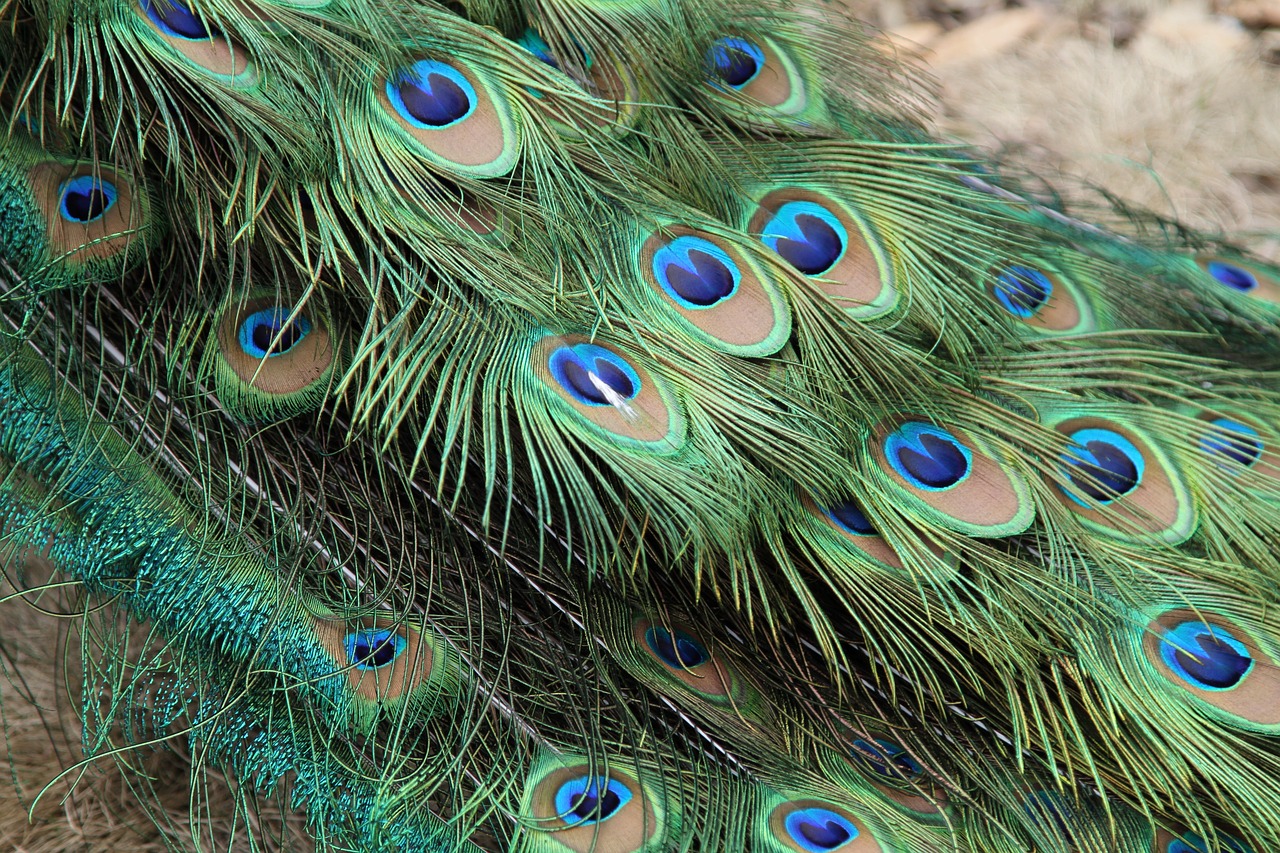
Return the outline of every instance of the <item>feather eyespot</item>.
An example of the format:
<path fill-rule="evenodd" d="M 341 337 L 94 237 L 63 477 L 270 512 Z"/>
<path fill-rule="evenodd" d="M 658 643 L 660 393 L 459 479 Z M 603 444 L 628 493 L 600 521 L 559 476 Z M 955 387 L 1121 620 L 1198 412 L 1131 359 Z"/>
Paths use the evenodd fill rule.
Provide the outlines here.
<path fill-rule="evenodd" d="M 551 376 L 576 402 L 588 406 L 618 406 L 636 397 L 642 389 L 641 379 L 633 367 L 622 357 L 602 347 L 590 344 L 557 347 L 551 354 L 548 363 Z"/>
<path fill-rule="evenodd" d="M 972 452 L 947 430 L 921 422 L 907 422 L 884 438 L 884 453 L 893 469 L 913 487 L 928 491 L 941 491 L 956 487 L 967 479 L 972 465 Z"/>
<path fill-rule="evenodd" d="M 1251 263 L 1239 258 L 1214 255 L 1201 255 L 1193 259 L 1201 272 L 1218 290 L 1274 305 L 1280 304 L 1280 274 L 1274 268 L 1259 264 Z"/>
<path fill-rule="evenodd" d="M 1161 657 L 1170 670 L 1185 682 L 1201 690 L 1229 690 L 1239 685 L 1252 671 L 1255 663 L 1249 649 L 1223 626 L 1187 620 L 1179 624 L 1161 638 Z"/>
<path fill-rule="evenodd" d="M 1236 292 L 1247 293 L 1256 289 L 1259 285 L 1257 277 L 1249 270 L 1241 266 L 1223 261 L 1214 260 L 1205 264 L 1205 268 L 1211 277 L 1225 287 Z"/>
<path fill-rule="evenodd" d="M 1018 318 L 1027 319 L 1038 313 L 1048 302 L 1054 290 L 1053 281 L 1041 271 L 1027 266 L 1015 265 L 1004 268 L 996 277 L 993 292 L 998 303 L 1008 312 Z"/>
<path fill-rule="evenodd" d="M 880 316 L 892 310 L 897 300 L 892 257 L 871 221 L 849 204 L 814 188 L 784 184 L 763 194 L 745 228 L 800 273 L 813 280 L 813 286 L 853 317 L 868 318 Z"/>
<path fill-rule="evenodd" d="M 988 297 L 1009 317 L 1033 333 L 1065 335 L 1086 332 L 1096 328 L 1094 312 L 1081 290 L 1066 276 L 1059 273 L 1040 261 L 1023 259 L 997 265 L 988 271 L 985 287 Z"/>
<path fill-rule="evenodd" d="M 361 629 L 350 633 L 344 638 L 348 664 L 360 670 L 369 670 L 380 669 L 393 663 L 406 649 L 406 639 L 392 629 Z"/>
<path fill-rule="evenodd" d="M 790 811 L 784 819 L 784 826 L 791 839 L 808 853 L 826 853 L 837 850 L 862 833 L 855 824 L 845 817 L 830 809 L 817 806 Z"/>
<path fill-rule="evenodd" d="M 769 848 L 802 853 L 874 853 L 884 849 L 864 823 L 841 806 L 828 801 L 783 795 L 770 797 L 773 802 L 760 817 L 767 818 L 759 828 L 776 841 Z"/>
<path fill-rule="evenodd" d="M 764 51 L 759 45 L 740 37 L 724 37 L 716 41 L 708 51 L 706 55 L 708 69 L 713 79 L 713 85 L 725 85 L 735 90 L 741 90 L 758 77 L 766 62 Z"/>
<path fill-rule="evenodd" d="M 254 312 L 245 318 L 238 329 L 237 340 L 242 351 L 248 356 L 255 359 L 272 358 L 286 354 L 305 339 L 313 328 L 306 316 L 299 314 L 290 319 L 290 312 L 284 307 L 276 306 Z"/>
<path fill-rule="evenodd" d="M 878 536 L 878 532 L 857 503 L 851 499 L 834 505 L 828 509 L 824 510 L 824 514 L 843 532 L 851 536 L 861 537 Z"/>
<path fill-rule="evenodd" d="M 66 181 L 59 189 L 59 214 L 68 222 L 84 225 L 99 220 L 114 206 L 119 196 L 119 191 L 113 183 L 103 178 L 92 175 L 78 175 Z"/>
<path fill-rule="evenodd" d="M 177 0 L 141 0 L 141 6 L 147 16 L 161 32 L 170 37 L 195 41 L 208 39 L 222 35 L 220 31 L 210 28 L 188 7 Z"/>
<path fill-rule="evenodd" d="M 764 226 L 761 241 L 805 276 L 822 276 L 836 266 L 844 255 L 849 238 L 847 230 L 835 214 L 813 201 L 788 201 L 779 208 Z"/>
<path fill-rule="evenodd" d="M 1085 496 L 1097 503 L 1105 505 L 1134 491 L 1141 483 L 1147 464 L 1140 450 L 1129 440 L 1115 431 L 1096 428 L 1087 428 L 1070 433 L 1073 447 L 1060 458 L 1064 466 L 1062 471 L 1072 487 L 1060 486 L 1068 497 L 1082 506 L 1090 505 L 1079 496 Z"/>
<path fill-rule="evenodd" d="M 1181 691 L 1178 695 L 1198 701 L 1202 710 L 1227 715 L 1237 726 L 1273 733 L 1280 725 L 1280 675 L 1274 654 L 1274 638 L 1268 629 L 1237 619 L 1228 619 L 1205 608 L 1176 607 L 1160 613 L 1131 635 L 1139 643 L 1146 662 L 1156 674 Z"/>
<path fill-rule="evenodd" d="M 650 626 L 645 633 L 645 642 L 653 653 L 665 664 L 672 669 L 689 670 L 710 661 L 710 654 L 703 644 L 687 632 L 677 629 L 673 631 L 661 626 Z"/>
<path fill-rule="evenodd" d="M 1250 426 L 1233 419 L 1220 417 L 1209 422 L 1213 428 L 1204 434 L 1199 444 L 1201 450 L 1220 459 L 1225 470 L 1234 474 L 1241 469 L 1253 466 L 1263 456 L 1264 444 L 1258 431 Z"/>
<path fill-rule="evenodd" d="M 617 814 L 634 796 L 629 787 L 620 780 L 601 776 L 581 776 L 563 782 L 556 791 L 554 797 L 555 806 L 558 816 L 570 826 L 587 826 L 605 821 Z"/>
<path fill-rule="evenodd" d="M 742 273 L 729 254 L 707 239 L 685 234 L 674 239 L 654 252 L 651 263 L 653 275 L 670 297 L 687 310 L 696 310 L 710 308 L 730 298 L 738 291 L 742 278 Z"/>
<path fill-rule="evenodd" d="M 416 128 L 438 130 L 453 126 L 472 116 L 476 109 L 477 95 L 474 87 L 461 73 L 447 63 L 423 59 L 389 77 L 386 83 L 386 96 L 401 117 Z"/>

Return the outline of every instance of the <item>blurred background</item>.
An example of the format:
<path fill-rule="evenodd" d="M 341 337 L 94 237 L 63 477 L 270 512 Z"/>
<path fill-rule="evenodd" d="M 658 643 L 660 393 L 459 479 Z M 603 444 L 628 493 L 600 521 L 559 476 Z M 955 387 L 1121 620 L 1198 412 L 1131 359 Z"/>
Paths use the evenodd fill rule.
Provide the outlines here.
<path fill-rule="evenodd" d="M 1271 259 L 1280 259 L 1280 0 L 1061 0 L 1039 4 L 1000 0 L 848 0 L 855 15 L 883 30 L 882 38 L 902 50 L 917 53 L 941 85 L 934 123 L 940 133 L 975 143 L 1071 191 L 1071 177 L 1099 185 L 1129 201 L 1211 232 L 1233 232 Z"/>

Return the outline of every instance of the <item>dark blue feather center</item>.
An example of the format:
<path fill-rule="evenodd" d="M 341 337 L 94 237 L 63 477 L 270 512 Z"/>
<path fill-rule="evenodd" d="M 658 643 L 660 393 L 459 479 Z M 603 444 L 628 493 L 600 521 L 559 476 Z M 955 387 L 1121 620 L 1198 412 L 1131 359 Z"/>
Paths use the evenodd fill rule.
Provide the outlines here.
<path fill-rule="evenodd" d="M 1217 418 L 1211 423 L 1218 429 L 1208 433 L 1200 442 L 1201 449 L 1244 467 L 1252 466 L 1260 458 L 1264 448 L 1263 443 L 1256 430 L 1240 422 L 1225 418 Z"/>
<path fill-rule="evenodd" d="M 605 821 L 617 813 L 634 795 L 621 780 L 601 777 L 581 776 L 562 783 L 554 797 L 557 813 L 570 825 L 589 825 Z"/>
<path fill-rule="evenodd" d="M 204 40 L 221 33 L 207 27 L 191 9 L 176 0 L 142 0 L 142 8 L 149 18 L 167 34 L 176 37 L 191 40 Z"/>
<path fill-rule="evenodd" d="M 838 524 L 854 534 L 863 536 L 876 535 L 877 531 L 865 514 L 858 503 L 851 499 L 830 508 L 829 514 Z"/>
<path fill-rule="evenodd" d="M 1207 690 L 1228 690 L 1240 684 L 1253 668 L 1254 661 L 1247 647 L 1222 626 L 1205 624 L 1201 622 L 1184 622 L 1164 636 L 1161 643 L 1161 656 L 1173 672 L 1193 686 Z"/>
<path fill-rule="evenodd" d="M 1010 313 L 1021 318 L 1030 318 L 1048 302 L 1053 290 L 1052 281 L 1043 273 L 1031 267 L 1018 265 L 1006 268 L 997 276 L 994 293 L 998 302 Z"/>
<path fill-rule="evenodd" d="M 406 645 L 404 638 L 391 629 L 362 629 L 348 634 L 346 644 L 349 664 L 361 670 L 379 669 L 393 663 L 403 651 Z"/>
<path fill-rule="evenodd" d="M 706 663 L 710 658 L 709 652 L 697 639 L 679 629 L 673 631 L 660 626 L 652 626 L 646 630 L 645 638 L 647 645 L 667 666 L 673 669 L 690 669 Z"/>
<path fill-rule="evenodd" d="M 811 806 L 807 808 L 796 809 L 787 814 L 784 820 L 784 828 L 793 841 L 808 853 L 829 853 L 845 845 L 860 834 L 858 828 L 848 819 L 835 811 L 817 806 Z"/>
<path fill-rule="evenodd" d="M 472 104 L 466 92 L 458 83 L 439 73 L 428 73 L 422 81 L 411 80 L 400 81 L 399 88 L 401 99 L 410 115 L 424 124 L 437 127 L 448 125 L 463 118 L 471 108 Z"/>
<path fill-rule="evenodd" d="M 841 258 L 845 247 L 840 235 L 830 224 L 817 216 L 802 214 L 795 217 L 796 226 L 800 233 L 800 238 L 781 237 L 777 241 L 776 252 L 804 275 L 819 275 L 829 270 Z"/>
<path fill-rule="evenodd" d="M 1214 261 L 1207 264 L 1208 271 L 1213 278 L 1230 289 L 1240 292 L 1248 292 L 1258 287 L 1257 278 L 1248 270 L 1236 265 L 1219 261 Z"/>
<path fill-rule="evenodd" d="M 274 307 L 256 311 L 243 320 L 238 332 L 238 341 L 241 348 L 246 354 L 254 358 L 263 358 L 279 356 L 288 352 L 304 339 L 311 330 L 311 324 L 305 316 L 299 315 L 288 321 L 290 310 L 283 307 Z"/>
<path fill-rule="evenodd" d="M 576 402 L 591 406 L 612 406 L 619 402 L 633 399 L 640 392 L 640 379 L 632 367 L 621 357 L 609 350 L 593 344 L 579 344 L 574 346 L 562 346 L 553 351 L 549 359 L 549 366 L 552 377 Z"/>
<path fill-rule="evenodd" d="M 1076 489 L 1098 503 L 1108 503 L 1134 490 L 1139 484 L 1141 472 L 1139 468 L 1140 457 L 1135 459 L 1130 449 L 1102 438 L 1095 438 L 1085 442 L 1064 459 L 1070 467 L 1068 477 Z"/>
<path fill-rule="evenodd" d="M 711 254 L 697 250 L 692 250 L 687 253 L 692 270 L 674 262 L 667 264 L 664 271 L 666 279 L 670 286 L 684 301 L 703 307 L 712 305 L 731 294 L 735 286 L 735 280 L 728 266 Z"/>
<path fill-rule="evenodd" d="M 77 223 L 86 224 L 99 219 L 114 205 L 118 196 L 118 189 L 110 182 L 91 175 L 80 175 L 66 181 L 61 190 L 59 213 L 66 220 Z"/>
<path fill-rule="evenodd" d="M 971 464 L 971 454 L 946 430 L 925 423 L 913 422 L 902 425 L 886 438 L 884 450 L 891 466 L 913 487 L 929 490 L 944 490 L 956 486 L 968 476 Z"/>
<path fill-rule="evenodd" d="M 710 49 L 708 57 L 712 73 L 722 82 L 735 89 L 740 89 L 753 80 L 760 73 L 765 61 L 762 49 L 757 45 L 744 39 L 733 37 L 719 39 Z"/>

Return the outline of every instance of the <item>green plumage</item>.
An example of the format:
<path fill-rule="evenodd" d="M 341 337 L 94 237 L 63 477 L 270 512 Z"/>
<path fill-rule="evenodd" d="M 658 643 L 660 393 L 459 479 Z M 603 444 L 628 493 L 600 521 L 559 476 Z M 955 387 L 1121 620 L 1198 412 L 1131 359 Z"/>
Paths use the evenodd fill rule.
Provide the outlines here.
<path fill-rule="evenodd" d="M 781 3 L 571 0 L 434 4 L 25 0 L 6 7 L 0 99 L 10 118 L 0 158 L 0 535 L 8 580 L 27 598 L 66 594 L 82 630 L 84 755 L 120 762 L 169 742 L 232 776 L 241 835 L 216 842 L 269 850 L 256 810 L 271 797 L 302 813 L 317 848 L 331 851 L 809 853 L 1036 851 L 1202 853 L 1280 848 L 1280 676 L 1280 551 L 1280 271 L 1228 244 L 1140 214 L 1110 217 L 1110 232 L 1028 199 L 970 152 L 932 139 L 917 125 L 918 85 L 835 11 Z M 190 834 L 178 848 L 201 844 L 198 778 Z"/>

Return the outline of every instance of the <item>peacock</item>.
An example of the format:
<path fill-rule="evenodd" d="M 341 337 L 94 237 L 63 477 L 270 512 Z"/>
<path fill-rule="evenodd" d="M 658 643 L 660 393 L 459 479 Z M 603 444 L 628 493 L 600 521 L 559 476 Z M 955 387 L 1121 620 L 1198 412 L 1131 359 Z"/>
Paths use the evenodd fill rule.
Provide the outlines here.
<path fill-rule="evenodd" d="M 316 850 L 362 853 L 1266 853 L 1280 846 L 1280 268 L 1230 241 L 1121 204 L 1077 211 L 995 160 L 926 130 L 927 81 L 835 5 L 784 0 L 14 0 L 4 5 L 0 204 L 0 561 L 5 571 L 4 625 L 23 607 L 66 628 L 48 663 L 83 671 L 83 689 L 51 713 L 78 718 L 80 756 L 66 756 L 62 777 L 113 765 L 145 812 L 155 793 L 146 755 L 179 750 L 192 765 L 189 815 L 148 809 L 176 849 L 284 850 L 305 834 Z M 215 840 L 201 828 L 211 772 L 232 788 L 232 829 Z M 24 669 L 6 649 L 2 714 L 21 701 Z M 280 833 L 263 817 L 275 803 L 305 832 Z"/>

